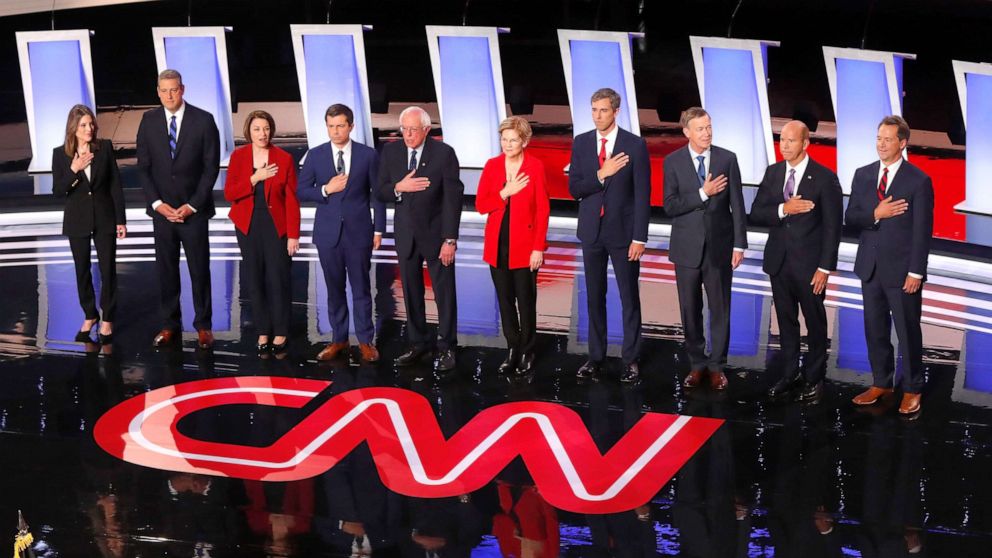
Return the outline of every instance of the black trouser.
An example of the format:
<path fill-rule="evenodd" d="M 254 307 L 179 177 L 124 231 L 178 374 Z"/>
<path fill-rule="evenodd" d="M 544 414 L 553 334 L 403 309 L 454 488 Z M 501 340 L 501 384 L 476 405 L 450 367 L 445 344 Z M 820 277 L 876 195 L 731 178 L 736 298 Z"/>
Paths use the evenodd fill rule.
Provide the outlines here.
<path fill-rule="evenodd" d="M 92 238 L 98 257 L 101 283 L 100 304 L 104 321 L 113 322 L 116 308 L 117 281 L 116 274 L 116 236 L 112 234 L 95 234 L 81 237 L 68 237 L 75 269 L 79 301 L 87 320 L 100 319 L 100 313 L 97 311 L 91 269 L 91 256 L 90 243 Z"/>
<path fill-rule="evenodd" d="M 509 269 L 489 266 L 497 296 L 503 332 L 509 349 L 517 349 L 522 355 L 534 351 L 536 339 L 536 298 L 537 290 L 536 283 L 537 273 L 527 268 Z"/>
<path fill-rule="evenodd" d="M 190 275 L 195 315 L 193 324 L 196 329 L 212 329 L 212 315 L 208 218 L 194 214 L 183 223 L 173 223 L 156 213 L 153 220 L 157 270 L 161 287 L 160 310 L 164 328 L 176 331 L 182 330 L 180 298 L 181 289 L 180 274 L 180 245 L 185 254 Z"/>
<path fill-rule="evenodd" d="M 248 285 L 255 328 L 258 335 L 289 336 L 291 308 L 291 284 L 290 280 L 291 262 L 287 249 L 287 239 L 263 230 L 256 233 L 250 229 L 248 236 L 237 230 L 237 239 L 242 255 L 242 271 Z"/>
<path fill-rule="evenodd" d="M 799 311 L 801 309 L 808 332 L 807 338 L 809 351 L 805 362 L 804 373 L 805 380 L 810 383 L 816 383 L 824 378 L 826 371 L 828 338 L 826 313 L 824 305 L 825 291 L 819 295 L 814 294 L 811 282 L 813 276 L 799 273 L 788 265 L 783 265 L 778 274 L 770 277 L 776 315 L 778 323 L 781 353 L 784 364 L 784 376 L 788 378 L 796 377 L 799 373 L 800 338 Z"/>
<path fill-rule="evenodd" d="M 612 262 L 622 307 L 623 334 L 622 359 L 626 365 L 638 360 L 641 346 L 641 329 L 642 325 L 639 292 L 639 261 L 628 261 L 629 246 L 607 247 L 598 243 L 582 245 L 583 259 L 587 293 L 587 304 L 589 319 L 589 359 L 596 362 L 602 361 L 606 357 L 607 343 L 607 310 L 606 306 L 607 284 L 607 268 L 608 260 Z"/>
<path fill-rule="evenodd" d="M 712 262 L 707 246 L 704 252 L 700 267 L 696 268 L 679 265 L 675 266 L 677 288 L 686 346 L 692 370 L 722 371 L 726 365 L 729 342 L 731 287 L 733 270 L 729 256 L 718 264 Z M 704 335 L 704 324 L 702 290 L 705 286 L 708 307 L 710 312 L 711 353 L 708 357 L 705 352 L 706 342 Z"/>
<path fill-rule="evenodd" d="M 418 246 L 414 246 L 409 257 L 399 257 L 399 262 L 404 300 L 407 316 L 407 333 L 410 343 L 420 348 L 429 348 L 433 343 L 427 327 L 423 267 L 425 259 Z M 435 253 L 431 255 L 432 259 L 426 260 L 438 313 L 438 340 L 437 345 L 441 350 L 454 349 L 457 344 L 457 313 L 455 275 L 455 263 L 445 267 Z"/>
<path fill-rule="evenodd" d="M 891 342 L 891 331 L 894 323 L 903 362 L 902 389 L 909 393 L 920 393 L 924 384 L 924 375 L 922 365 L 922 332 L 921 328 L 922 306 L 922 288 L 913 294 L 906 294 L 900 286 L 894 287 L 883 286 L 876 276 L 868 281 L 862 281 L 862 290 L 866 340 L 873 377 L 873 386 L 885 388 L 895 388 L 895 363 L 894 348 Z"/>

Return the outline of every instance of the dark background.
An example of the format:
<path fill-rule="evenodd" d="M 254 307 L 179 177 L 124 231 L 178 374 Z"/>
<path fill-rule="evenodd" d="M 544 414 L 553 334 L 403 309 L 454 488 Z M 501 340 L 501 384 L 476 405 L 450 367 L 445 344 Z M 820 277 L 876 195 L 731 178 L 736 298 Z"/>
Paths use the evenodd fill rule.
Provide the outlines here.
<path fill-rule="evenodd" d="M 668 1 L 664 0 L 470 0 L 467 10 L 465 1 L 336 0 L 330 3 L 330 23 L 369 23 L 376 28 L 365 35 L 370 86 L 374 97 L 391 101 L 431 101 L 435 99 L 424 24 L 459 25 L 467 13 L 467 25 L 512 27 L 512 33 L 500 37 L 504 79 L 508 100 L 521 95 L 539 104 L 568 104 L 555 29 L 646 31 L 646 39 L 634 43 L 634 66 L 639 106 L 658 110 L 662 120 L 674 121 L 682 108 L 699 102 L 688 39 L 689 35 L 726 36 L 737 0 Z M 992 61 L 992 0 L 743 0 L 733 25 L 732 37 L 782 41 L 782 47 L 769 49 L 769 92 L 772 116 L 792 116 L 798 104 L 814 111 L 822 120 L 833 120 L 821 46 L 860 47 L 871 49 L 916 53 L 919 59 L 905 62 L 905 115 L 913 128 L 946 131 L 960 125 L 960 111 L 950 60 Z M 233 100 L 238 101 L 299 101 L 299 93 L 288 24 L 295 23 L 327 23 L 329 2 L 314 0 L 163 0 L 139 4 L 59 11 L 54 14 L 54 29 L 88 28 L 97 32 L 92 41 L 97 102 L 101 106 L 155 104 L 155 62 L 150 28 L 156 26 L 213 25 L 234 26 L 227 37 Z M 0 86 L 0 122 L 22 122 L 25 118 L 14 32 L 52 29 L 52 13 L 0 17 L 0 69 L 7 78 Z"/>

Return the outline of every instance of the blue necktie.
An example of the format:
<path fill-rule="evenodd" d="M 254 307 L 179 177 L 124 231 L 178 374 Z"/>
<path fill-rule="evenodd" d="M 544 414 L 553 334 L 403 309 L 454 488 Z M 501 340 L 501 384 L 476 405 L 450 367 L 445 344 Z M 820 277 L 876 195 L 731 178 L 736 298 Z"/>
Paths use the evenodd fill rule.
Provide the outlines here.
<path fill-rule="evenodd" d="M 172 158 L 174 159 L 176 154 L 177 140 L 177 127 L 176 116 L 172 115 L 169 127 L 169 137 L 170 153 Z"/>
<path fill-rule="evenodd" d="M 414 151 L 411 151 L 411 156 L 408 170 L 411 171 L 416 170 L 417 166 L 417 154 L 416 150 L 412 150 Z"/>
<path fill-rule="evenodd" d="M 705 156 L 701 155 L 696 157 L 699 163 L 697 169 L 697 173 L 700 185 L 704 183 L 706 179 L 706 174 L 704 162 Z"/>

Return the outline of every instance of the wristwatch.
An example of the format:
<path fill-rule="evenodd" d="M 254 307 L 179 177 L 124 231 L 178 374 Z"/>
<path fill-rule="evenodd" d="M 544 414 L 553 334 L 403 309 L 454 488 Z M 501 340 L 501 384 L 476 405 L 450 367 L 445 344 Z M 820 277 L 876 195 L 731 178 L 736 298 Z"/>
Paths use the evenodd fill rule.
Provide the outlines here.
<path fill-rule="evenodd" d="M 457 241 L 454 239 L 447 239 L 443 242 L 447 245 L 454 246 L 456 246 Z"/>

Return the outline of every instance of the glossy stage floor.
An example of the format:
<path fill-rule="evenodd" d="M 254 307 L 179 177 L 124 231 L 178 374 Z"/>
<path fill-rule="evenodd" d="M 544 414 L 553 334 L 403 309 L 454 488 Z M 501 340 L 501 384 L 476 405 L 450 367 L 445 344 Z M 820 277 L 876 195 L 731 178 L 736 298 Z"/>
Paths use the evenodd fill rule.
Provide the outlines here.
<path fill-rule="evenodd" d="M 250 305 L 244 296 L 233 229 L 221 213 L 211 226 L 215 349 L 196 352 L 188 332 L 183 348 L 153 351 L 157 301 L 150 223 L 132 208 L 129 238 L 119 245 L 120 307 L 113 346 L 74 343 L 80 319 L 68 246 L 59 233 L 59 211 L 3 215 L 0 230 L 0 520 L 13 530 L 19 508 L 31 525 L 39 556 L 322 556 L 326 555 L 511 556 L 671 555 L 709 557 L 768 556 L 989 556 L 992 540 L 992 303 L 988 264 L 935 256 L 925 294 L 927 383 L 922 416 L 912 421 L 899 419 L 892 404 L 855 410 L 848 400 L 869 382 L 858 285 L 850 271 L 854 246 L 843 246 L 841 272 L 831 279 L 828 303 L 832 337 L 827 391 L 820 404 L 769 403 L 762 393 L 779 375 L 776 328 L 767 280 L 760 270 L 762 234 L 751 233 L 754 250 L 734 277 L 730 385 L 725 393 L 683 391 L 678 382 L 686 372 L 672 267 L 667 258 L 667 227 L 655 224 L 641 278 L 646 340 L 641 385 L 626 387 L 613 378 L 582 384 L 573 379 L 585 353 L 585 287 L 572 218 L 552 218 L 552 246 L 539 279 L 540 355 L 534 375 L 516 379 L 495 373 L 503 354 L 494 291 L 481 256 L 481 220 L 466 210 L 457 264 L 460 349 L 455 379 L 437 379 L 428 365 L 396 370 L 390 361 L 403 349 L 403 305 L 391 237 L 375 256 L 373 285 L 382 362 L 369 366 L 345 359 L 321 364 L 313 359 L 329 336 L 324 288 L 310 244 L 294 261 L 292 348 L 284 358 L 256 356 Z M 619 343 L 619 300 L 610 292 L 611 343 Z"/>

